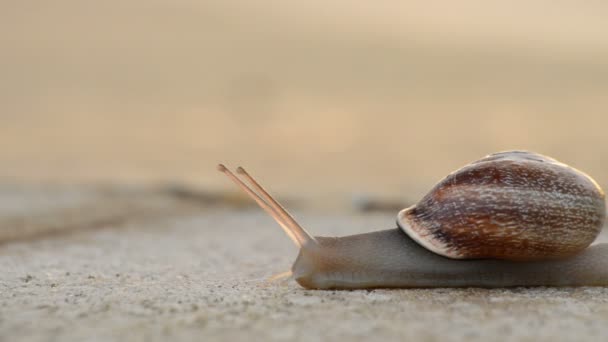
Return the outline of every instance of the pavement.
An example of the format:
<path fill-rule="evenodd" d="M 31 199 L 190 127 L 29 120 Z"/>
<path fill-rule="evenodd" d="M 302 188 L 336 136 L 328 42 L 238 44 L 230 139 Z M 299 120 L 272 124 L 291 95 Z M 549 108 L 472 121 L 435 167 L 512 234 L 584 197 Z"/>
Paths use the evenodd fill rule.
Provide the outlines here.
<path fill-rule="evenodd" d="M 276 224 L 259 210 L 229 204 L 185 201 L 162 193 L 110 192 L 87 188 L 30 190 L 1 188 L 0 195 L 0 273 L 0 341 L 235 341 L 310 341 L 333 340 L 366 341 L 373 340 L 394 341 L 599 341 L 608 339 L 608 288 L 596 287 L 566 288 L 460 289 L 431 289 L 332 291 L 306 290 L 290 279 L 270 281 L 271 276 L 289 269 L 298 252 Z M 316 235 L 344 235 L 394 227 L 394 215 L 389 213 L 323 212 L 300 208 L 293 210 L 303 225 Z M 14 228 L 18 222 L 28 231 L 22 235 Z"/>

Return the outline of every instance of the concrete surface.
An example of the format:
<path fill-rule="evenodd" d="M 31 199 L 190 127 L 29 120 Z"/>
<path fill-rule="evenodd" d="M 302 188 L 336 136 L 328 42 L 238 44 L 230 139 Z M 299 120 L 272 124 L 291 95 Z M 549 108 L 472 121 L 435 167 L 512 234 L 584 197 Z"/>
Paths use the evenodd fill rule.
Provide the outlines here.
<path fill-rule="evenodd" d="M 136 341 L 199 340 L 203 341 L 264 340 L 435 341 L 443 340 L 466 341 L 509 340 L 513 341 L 604 340 L 608 337 L 608 288 L 439 289 L 352 291 L 314 291 L 301 289 L 293 280 L 268 282 L 268 277 L 289 269 L 298 251 L 277 225 L 259 211 L 252 209 L 237 210 L 219 206 L 189 208 L 167 205 L 164 214 L 142 219 L 145 214 L 129 219 L 107 221 L 94 230 L 73 229 L 67 234 L 3 243 L 0 249 L 0 341 L 98 341 L 121 340 Z M 301 223 L 316 235 L 341 235 L 393 227 L 394 214 L 327 213 L 296 211 Z M 14 219 L 25 212 L 14 210 L 10 214 L 5 207 L 4 218 L 12 215 Z M 55 208 L 44 215 L 57 214 L 56 220 L 62 221 L 62 211 Z M 88 213 L 83 212 L 81 222 L 86 226 Z M 65 200 L 62 208 L 70 207 L 72 202 Z"/>

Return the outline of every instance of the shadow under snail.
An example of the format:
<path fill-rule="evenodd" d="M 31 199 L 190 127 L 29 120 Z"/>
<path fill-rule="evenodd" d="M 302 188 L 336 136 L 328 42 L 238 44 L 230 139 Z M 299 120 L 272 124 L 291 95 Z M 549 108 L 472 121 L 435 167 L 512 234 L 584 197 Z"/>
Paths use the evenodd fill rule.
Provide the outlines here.
<path fill-rule="evenodd" d="M 398 228 L 342 237 L 313 237 L 240 166 L 236 171 L 250 183 L 252 189 L 221 164 L 217 168 L 228 176 L 274 218 L 301 250 L 290 273 L 302 287 L 315 289 L 405 288 L 418 287 L 501 287 L 524 286 L 608 286 L 608 243 L 589 246 L 602 230 L 606 214 L 605 194 L 596 182 L 586 174 L 551 158 L 531 152 L 510 151 L 493 154 L 456 170 L 441 181 L 416 204 L 399 212 L 397 218 Z"/>

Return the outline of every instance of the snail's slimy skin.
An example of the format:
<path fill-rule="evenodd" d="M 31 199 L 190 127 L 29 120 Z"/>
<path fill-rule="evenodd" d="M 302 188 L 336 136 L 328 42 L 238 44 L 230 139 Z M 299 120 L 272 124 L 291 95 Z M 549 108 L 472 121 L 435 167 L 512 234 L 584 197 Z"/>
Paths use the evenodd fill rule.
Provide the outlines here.
<path fill-rule="evenodd" d="M 303 247 L 292 268 L 295 280 L 305 288 L 320 289 L 406 288 L 419 287 L 485 287 L 542 286 L 608 286 L 608 244 L 599 244 L 588 248 L 578 255 L 562 259 L 522 262 L 498 260 L 454 260 L 437 255 L 420 246 L 399 229 L 391 229 L 380 231 L 337 238 L 317 237 L 318 245 Z"/>

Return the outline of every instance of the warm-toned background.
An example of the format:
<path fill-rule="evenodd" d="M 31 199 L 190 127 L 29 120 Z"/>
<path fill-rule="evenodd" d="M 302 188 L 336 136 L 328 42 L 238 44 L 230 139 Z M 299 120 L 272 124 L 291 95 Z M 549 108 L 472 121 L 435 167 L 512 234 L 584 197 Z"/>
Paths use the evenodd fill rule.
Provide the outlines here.
<path fill-rule="evenodd" d="M 133 0 L 95 1 L 3 1 L 0 18 L 0 183 L 144 183 L 181 182 L 215 190 L 234 189 L 215 170 L 215 163 L 244 164 L 279 194 L 310 199 L 345 198 L 358 194 L 417 197 L 451 170 L 491 152 L 507 149 L 528 149 L 545 153 L 589 172 L 604 187 L 608 186 L 608 6 L 602 2 L 550 1 L 485 2 L 479 1 L 432 3 L 425 1 L 392 2 L 310 1 L 149 1 Z"/>
<path fill-rule="evenodd" d="M 545 153 L 585 171 L 608 189 L 608 5 L 601 1 L 379 1 L 179 0 L 33 1 L 0 0 L 0 341 L 120 341 L 215 340 L 306 341 L 316 340 L 449 341 L 599 341 L 608 337 L 608 288 L 422 289 L 358 291 L 313 291 L 303 289 L 292 280 L 267 282 L 269 276 L 287 270 L 298 252 L 272 220 L 252 205 L 214 168 L 219 161 L 233 167 L 243 164 L 286 203 L 301 223 L 316 235 L 338 236 L 394 227 L 395 211 L 418 198 L 447 173 L 488 153 L 509 149 L 526 149 Z M 359 212 L 370 204 L 390 209 L 381 213 Z M 606 230 L 598 241 L 608 241 Z"/>

